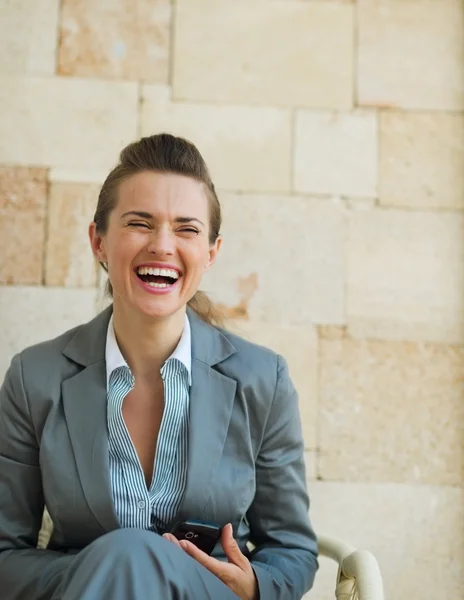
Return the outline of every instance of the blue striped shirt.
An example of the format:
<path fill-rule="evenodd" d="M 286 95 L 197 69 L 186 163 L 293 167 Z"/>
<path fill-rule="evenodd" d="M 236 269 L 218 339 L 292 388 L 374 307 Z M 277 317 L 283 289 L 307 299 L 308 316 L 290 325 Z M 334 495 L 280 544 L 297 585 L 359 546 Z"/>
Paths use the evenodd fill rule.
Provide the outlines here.
<path fill-rule="evenodd" d="M 145 476 L 122 414 L 122 407 L 125 396 L 133 389 L 135 379 L 120 351 L 114 332 L 113 316 L 109 323 L 106 344 L 107 391 L 108 406 L 109 462 L 114 508 L 122 527 L 161 530 L 174 518 L 180 506 L 185 490 L 187 474 L 189 410 L 189 387 L 191 383 L 191 336 L 189 320 L 186 315 L 182 337 L 176 349 L 162 367 L 161 374 L 164 385 L 164 410 L 157 442 L 155 461 L 151 486 L 147 488 Z"/>

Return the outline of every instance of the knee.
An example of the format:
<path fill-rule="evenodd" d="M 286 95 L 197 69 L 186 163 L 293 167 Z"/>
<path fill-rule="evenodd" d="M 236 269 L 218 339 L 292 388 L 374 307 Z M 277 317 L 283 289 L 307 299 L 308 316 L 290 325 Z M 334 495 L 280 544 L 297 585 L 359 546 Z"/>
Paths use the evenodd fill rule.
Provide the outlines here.
<path fill-rule="evenodd" d="M 151 587 L 156 590 L 160 580 L 169 585 L 173 582 L 180 552 L 173 544 L 154 532 L 134 529 L 119 529 L 103 535 L 95 540 L 76 555 L 63 577 L 62 585 L 64 590 L 74 583 L 79 590 L 84 583 L 90 589 L 94 590 L 91 595 L 86 595 L 85 598 L 99 598 L 95 591 L 100 586 L 106 585 L 105 581 L 111 579 L 113 587 L 119 581 L 125 585 L 128 580 L 138 589 L 147 589 Z M 141 598 L 146 596 L 136 594 L 128 597 Z M 79 595 L 70 595 L 70 598 L 81 598 Z M 105 597 L 121 597 L 118 595 L 105 595 Z M 169 597 L 164 595 L 156 597 Z"/>
<path fill-rule="evenodd" d="M 118 556 L 132 555 L 136 552 L 140 552 L 144 548 L 152 551 L 159 546 L 170 544 L 159 535 L 150 531 L 139 529 L 124 528 L 112 531 L 96 539 L 91 545 L 92 549 L 97 552 L 107 555 Z"/>

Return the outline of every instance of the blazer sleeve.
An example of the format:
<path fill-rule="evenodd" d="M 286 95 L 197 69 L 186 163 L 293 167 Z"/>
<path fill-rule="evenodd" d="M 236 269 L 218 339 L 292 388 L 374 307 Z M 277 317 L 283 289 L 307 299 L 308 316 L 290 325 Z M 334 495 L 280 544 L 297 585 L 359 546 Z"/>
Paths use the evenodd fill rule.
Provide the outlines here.
<path fill-rule="evenodd" d="M 317 558 L 318 554 L 317 541 L 308 516 L 309 500 L 306 489 L 304 457 L 304 446 L 296 391 L 290 379 L 285 359 L 278 355 L 277 368 L 277 380 L 273 402 L 268 417 L 261 446 L 256 462 L 256 494 L 247 515 L 250 527 L 251 540 L 255 548 L 250 559 L 258 581 L 261 600 L 299 600 L 312 586 L 318 566 Z"/>
<path fill-rule="evenodd" d="M 29 598 L 48 600 L 57 589 L 63 572 L 74 557 L 58 552 L 36 548 L 44 507 L 44 501 L 39 460 L 39 446 L 32 422 L 23 382 L 21 359 L 18 354 L 13 359 L 0 390 L 0 584 L 2 600 L 22 600 Z"/>

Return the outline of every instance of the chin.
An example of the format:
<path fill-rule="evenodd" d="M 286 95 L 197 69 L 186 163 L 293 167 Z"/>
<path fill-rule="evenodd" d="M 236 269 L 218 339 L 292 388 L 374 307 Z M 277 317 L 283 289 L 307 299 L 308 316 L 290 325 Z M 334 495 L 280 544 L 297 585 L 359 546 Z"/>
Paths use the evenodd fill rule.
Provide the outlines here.
<path fill-rule="evenodd" d="M 175 314 L 186 307 L 184 305 L 178 302 L 174 303 L 164 299 L 155 302 L 151 301 L 139 302 L 135 303 L 134 308 L 143 316 L 155 319 L 167 318 Z"/>

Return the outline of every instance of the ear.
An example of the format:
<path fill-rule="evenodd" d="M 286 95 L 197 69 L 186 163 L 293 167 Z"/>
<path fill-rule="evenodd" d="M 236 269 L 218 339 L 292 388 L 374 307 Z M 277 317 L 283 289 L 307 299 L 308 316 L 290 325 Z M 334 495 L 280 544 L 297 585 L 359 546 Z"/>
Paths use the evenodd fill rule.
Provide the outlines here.
<path fill-rule="evenodd" d="M 222 238 L 223 237 L 219 236 L 218 237 L 212 246 L 210 247 L 208 256 L 208 260 L 206 264 L 205 265 L 204 270 L 205 272 L 209 270 L 214 263 L 216 259 L 222 244 Z"/>
<path fill-rule="evenodd" d="M 105 247 L 104 238 L 97 231 L 95 222 L 91 222 L 88 231 L 90 243 L 93 254 L 98 261 L 103 263 L 107 263 L 107 257 Z"/>

